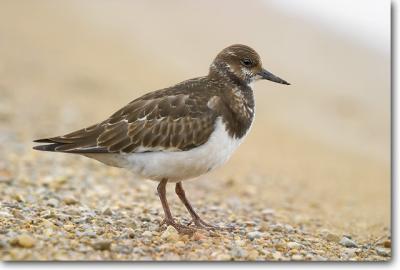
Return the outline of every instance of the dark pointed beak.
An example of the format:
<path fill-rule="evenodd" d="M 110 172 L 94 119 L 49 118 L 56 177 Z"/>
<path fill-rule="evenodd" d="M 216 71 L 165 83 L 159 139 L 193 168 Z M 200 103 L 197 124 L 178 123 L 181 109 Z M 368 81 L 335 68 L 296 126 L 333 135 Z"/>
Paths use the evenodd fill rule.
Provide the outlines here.
<path fill-rule="evenodd" d="M 263 79 L 269 80 L 278 83 L 287 85 L 291 85 L 288 82 L 276 76 L 268 71 L 264 69 L 262 69 L 262 71 L 257 74 Z"/>

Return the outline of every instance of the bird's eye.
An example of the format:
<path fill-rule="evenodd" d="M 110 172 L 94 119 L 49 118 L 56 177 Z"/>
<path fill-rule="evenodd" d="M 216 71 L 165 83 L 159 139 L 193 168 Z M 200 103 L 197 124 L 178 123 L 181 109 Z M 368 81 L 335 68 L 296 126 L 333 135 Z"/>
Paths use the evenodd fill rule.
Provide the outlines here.
<path fill-rule="evenodd" d="M 253 63 L 250 59 L 246 58 L 241 61 L 244 66 L 248 67 L 252 65 Z"/>

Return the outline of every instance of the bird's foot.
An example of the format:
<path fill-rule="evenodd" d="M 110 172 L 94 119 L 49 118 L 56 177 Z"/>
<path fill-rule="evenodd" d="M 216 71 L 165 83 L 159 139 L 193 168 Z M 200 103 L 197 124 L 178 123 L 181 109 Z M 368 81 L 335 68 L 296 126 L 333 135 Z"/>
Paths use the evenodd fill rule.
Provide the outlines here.
<path fill-rule="evenodd" d="M 166 218 L 161 222 L 160 226 L 161 226 L 165 225 L 174 227 L 178 232 L 178 233 L 182 234 L 186 234 L 191 235 L 195 233 L 195 229 L 189 227 L 176 222 L 172 219 L 168 219 Z"/>
<path fill-rule="evenodd" d="M 212 225 L 204 221 L 200 218 L 195 218 L 190 221 L 188 225 L 194 223 L 195 227 L 198 228 L 208 230 L 219 230 L 223 228 L 213 225 Z"/>

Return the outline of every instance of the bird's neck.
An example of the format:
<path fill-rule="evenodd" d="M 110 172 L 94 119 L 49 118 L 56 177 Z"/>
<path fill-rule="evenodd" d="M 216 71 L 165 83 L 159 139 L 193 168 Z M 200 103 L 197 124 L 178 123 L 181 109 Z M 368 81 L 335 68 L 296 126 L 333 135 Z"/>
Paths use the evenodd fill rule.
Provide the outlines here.
<path fill-rule="evenodd" d="M 254 116 L 255 105 L 252 87 L 252 83 L 241 79 L 237 76 L 227 67 L 222 65 L 218 65 L 218 63 L 214 63 L 210 68 L 210 72 L 208 76 L 213 80 L 221 84 L 221 96 L 226 108 L 223 112 L 222 116 L 227 124 L 227 128 L 232 137 L 242 138 L 247 132 L 251 126 Z"/>

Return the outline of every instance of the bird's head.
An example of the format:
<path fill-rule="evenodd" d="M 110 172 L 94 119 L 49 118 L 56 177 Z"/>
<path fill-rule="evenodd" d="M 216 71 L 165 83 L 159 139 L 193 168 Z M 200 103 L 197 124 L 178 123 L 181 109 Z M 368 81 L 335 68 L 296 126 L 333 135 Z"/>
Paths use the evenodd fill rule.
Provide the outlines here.
<path fill-rule="evenodd" d="M 220 52 L 214 60 L 210 67 L 210 74 L 215 74 L 219 76 L 223 76 L 231 80 L 238 80 L 242 83 L 248 85 L 258 80 L 263 79 L 269 80 L 277 83 L 290 85 L 288 82 L 274 75 L 262 67 L 262 63 L 260 57 L 257 52 L 248 46 L 238 44 L 236 45 L 231 45 Z"/>

